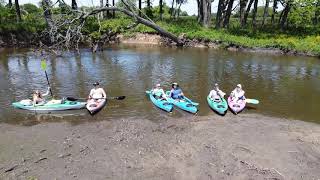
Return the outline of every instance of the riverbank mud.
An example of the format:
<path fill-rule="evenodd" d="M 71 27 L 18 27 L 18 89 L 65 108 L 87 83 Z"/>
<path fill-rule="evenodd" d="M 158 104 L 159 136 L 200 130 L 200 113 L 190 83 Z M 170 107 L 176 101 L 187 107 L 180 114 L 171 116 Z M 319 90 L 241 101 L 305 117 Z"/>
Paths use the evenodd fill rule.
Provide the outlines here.
<path fill-rule="evenodd" d="M 42 123 L 30 127 L 9 125 L 4 123 L 0 124 L 0 179 L 24 179 L 28 178 L 49 179 L 197 179 L 318 179 L 320 175 L 320 125 L 299 121 L 281 119 L 252 114 L 240 114 L 236 116 L 229 113 L 224 118 L 216 115 L 202 117 L 192 116 L 185 118 L 174 119 L 170 118 L 155 122 L 147 119 L 116 119 L 109 121 L 101 121 L 72 125 L 67 122 L 61 123 Z"/>
<path fill-rule="evenodd" d="M 244 52 L 255 53 L 267 54 L 278 55 L 282 55 L 303 56 L 320 57 L 319 54 L 315 54 L 310 52 L 301 52 L 294 50 L 283 49 L 277 48 L 252 47 L 248 47 L 240 46 L 235 44 L 218 41 L 213 41 L 201 39 L 188 39 L 183 35 L 179 36 L 185 41 L 185 47 L 205 48 L 220 49 L 224 49 L 230 51 Z M 175 44 L 171 44 L 169 40 L 157 34 L 137 33 L 129 37 L 121 35 L 117 35 L 117 42 L 125 44 L 149 44 L 156 45 L 171 46 L 175 46 Z"/>
<path fill-rule="evenodd" d="M 245 52 L 266 54 L 279 55 L 305 56 L 316 57 L 320 57 L 320 55 L 315 53 L 307 52 L 301 52 L 294 50 L 276 48 L 252 47 L 246 47 L 219 41 L 212 41 L 201 39 L 188 39 L 181 34 L 181 38 L 185 41 L 185 47 L 205 48 L 220 49 L 224 49 L 230 51 Z M 35 34 L 17 33 L 10 33 L 5 35 L 0 34 L 0 48 L 10 47 L 23 48 L 27 48 L 29 47 L 36 48 L 40 45 L 49 44 L 45 38 L 40 40 L 39 35 Z M 122 34 L 117 35 L 113 41 L 109 42 L 111 44 L 117 43 L 130 44 L 146 44 L 155 45 L 170 46 L 174 47 L 176 45 L 166 38 L 162 37 L 158 34 L 142 33 L 136 33 L 131 36 L 126 36 Z M 81 43 L 81 46 L 92 46 L 86 41 Z"/>

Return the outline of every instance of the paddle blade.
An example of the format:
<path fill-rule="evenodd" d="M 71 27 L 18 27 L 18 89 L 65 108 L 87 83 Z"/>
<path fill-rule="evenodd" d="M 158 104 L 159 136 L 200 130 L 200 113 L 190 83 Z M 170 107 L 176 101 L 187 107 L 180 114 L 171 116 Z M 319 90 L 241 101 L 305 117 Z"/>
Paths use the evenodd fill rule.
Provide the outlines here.
<path fill-rule="evenodd" d="M 126 98 L 126 96 L 118 96 L 120 97 L 115 97 L 115 99 L 120 100 L 122 100 Z"/>
<path fill-rule="evenodd" d="M 246 103 L 257 104 L 259 104 L 259 100 L 253 99 L 246 99 L 246 101 L 245 99 Z"/>
<path fill-rule="evenodd" d="M 145 90 L 146 94 L 150 94 L 152 92 L 150 91 L 146 91 Z"/>
<path fill-rule="evenodd" d="M 46 70 L 46 66 L 47 67 L 45 59 L 41 60 L 41 66 L 42 70 Z"/>

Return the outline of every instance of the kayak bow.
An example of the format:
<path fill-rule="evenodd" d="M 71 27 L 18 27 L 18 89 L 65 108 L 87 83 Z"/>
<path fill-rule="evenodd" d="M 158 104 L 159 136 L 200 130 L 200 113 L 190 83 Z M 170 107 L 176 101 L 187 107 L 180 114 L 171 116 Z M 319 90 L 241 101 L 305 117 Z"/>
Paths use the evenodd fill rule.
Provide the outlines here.
<path fill-rule="evenodd" d="M 181 98 L 183 99 L 176 100 L 168 96 L 170 95 L 170 91 L 167 91 L 166 93 L 168 97 L 168 102 L 173 104 L 183 110 L 194 114 L 197 113 L 198 109 L 197 108 L 198 103 L 193 102 L 189 99 L 185 97 Z"/>
<path fill-rule="evenodd" d="M 167 112 L 171 112 L 173 109 L 173 104 L 168 102 L 166 99 L 157 99 L 152 95 L 151 91 L 146 91 L 146 93 L 149 97 L 153 104 L 157 107 Z"/>
<path fill-rule="evenodd" d="M 225 115 L 227 111 L 228 107 L 227 101 L 223 98 L 220 98 L 220 101 L 218 102 L 212 99 L 208 96 L 207 97 L 207 101 L 211 109 L 215 111 L 216 112 L 221 115 Z"/>

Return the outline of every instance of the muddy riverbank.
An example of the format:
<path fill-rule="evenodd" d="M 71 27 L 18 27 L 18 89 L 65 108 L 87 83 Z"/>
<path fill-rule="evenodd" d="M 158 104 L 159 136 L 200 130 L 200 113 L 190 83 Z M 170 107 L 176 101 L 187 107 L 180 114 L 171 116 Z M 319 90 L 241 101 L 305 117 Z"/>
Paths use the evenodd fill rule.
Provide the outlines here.
<path fill-rule="evenodd" d="M 23 179 L 27 178 L 50 179 L 316 179 L 320 177 L 320 125 L 299 121 L 281 119 L 252 114 L 240 114 L 236 116 L 229 113 L 224 117 L 214 116 L 190 116 L 182 118 L 170 118 L 157 121 L 149 121 L 148 119 L 124 118 L 71 125 L 67 122 L 57 123 L 42 123 L 30 127 L 4 124 L 0 124 L 0 179 Z"/>
<path fill-rule="evenodd" d="M 320 57 L 319 55 L 311 52 L 301 52 L 301 51 L 286 49 L 269 47 L 271 48 L 263 47 L 250 47 L 240 46 L 236 44 L 226 42 L 216 41 L 211 41 L 203 39 L 189 39 L 182 35 L 179 37 L 185 41 L 185 47 L 206 48 L 219 49 L 223 49 L 229 51 L 245 52 L 262 54 L 279 55 L 301 56 Z M 44 44 L 49 44 L 46 39 L 41 39 L 38 34 L 14 33 L 10 33 L 2 36 L 0 33 L 0 48 L 38 48 Z M 104 44 L 116 44 L 120 43 L 125 44 L 134 44 L 170 46 L 175 47 L 175 44 L 166 38 L 164 38 L 157 34 L 147 33 L 136 33 L 131 36 L 127 36 L 120 34 L 115 37 L 113 41 Z M 81 43 L 81 46 L 86 47 L 90 47 L 88 40 Z"/>

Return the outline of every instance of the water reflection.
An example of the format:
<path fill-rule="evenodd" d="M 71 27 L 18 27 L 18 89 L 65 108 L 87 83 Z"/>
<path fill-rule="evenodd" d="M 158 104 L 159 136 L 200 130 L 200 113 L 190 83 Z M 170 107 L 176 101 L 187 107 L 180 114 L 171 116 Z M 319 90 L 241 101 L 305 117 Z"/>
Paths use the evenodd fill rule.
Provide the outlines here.
<path fill-rule="evenodd" d="M 164 113 L 154 107 L 145 96 L 145 90 L 150 89 L 155 83 L 161 83 L 169 91 L 171 82 L 178 82 L 184 90 L 186 95 L 201 103 L 199 115 L 206 115 L 213 112 L 209 109 L 206 103 L 206 96 L 216 81 L 228 95 L 237 83 L 242 83 L 248 98 L 258 98 L 262 103 L 255 109 L 249 109 L 243 113 L 251 112 L 310 121 L 319 121 L 320 93 L 320 62 L 316 59 L 303 57 L 274 56 L 259 54 L 250 54 L 203 49 L 189 48 L 182 49 L 139 46 L 111 46 L 104 51 L 93 54 L 88 49 L 83 49 L 79 55 L 71 52 L 65 52 L 63 57 L 47 57 L 47 70 L 55 97 L 59 98 L 63 96 L 86 97 L 94 82 L 99 81 L 110 96 L 126 95 L 127 99 L 123 101 L 110 101 L 107 108 L 94 117 L 87 115 L 86 111 L 80 111 L 75 114 L 49 117 L 43 115 L 39 119 L 37 115 L 14 110 L 10 105 L 12 102 L 30 97 L 33 89 L 45 89 L 47 85 L 44 73 L 39 66 L 41 57 L 28 50 L 2 50 L 0 57 L 0 101 L 1 105 L 0 112 L 0 121 L 11 123 L 18 123 L 27 122 L 31 124 L 41 121 L 69 121 L 75 123 L 123 117 L 141 117 L 153 120 L 160 120 L 169 116 L 176 117 L 190 115 L 180 111 L 175 111 L 171 114 Z"/>

